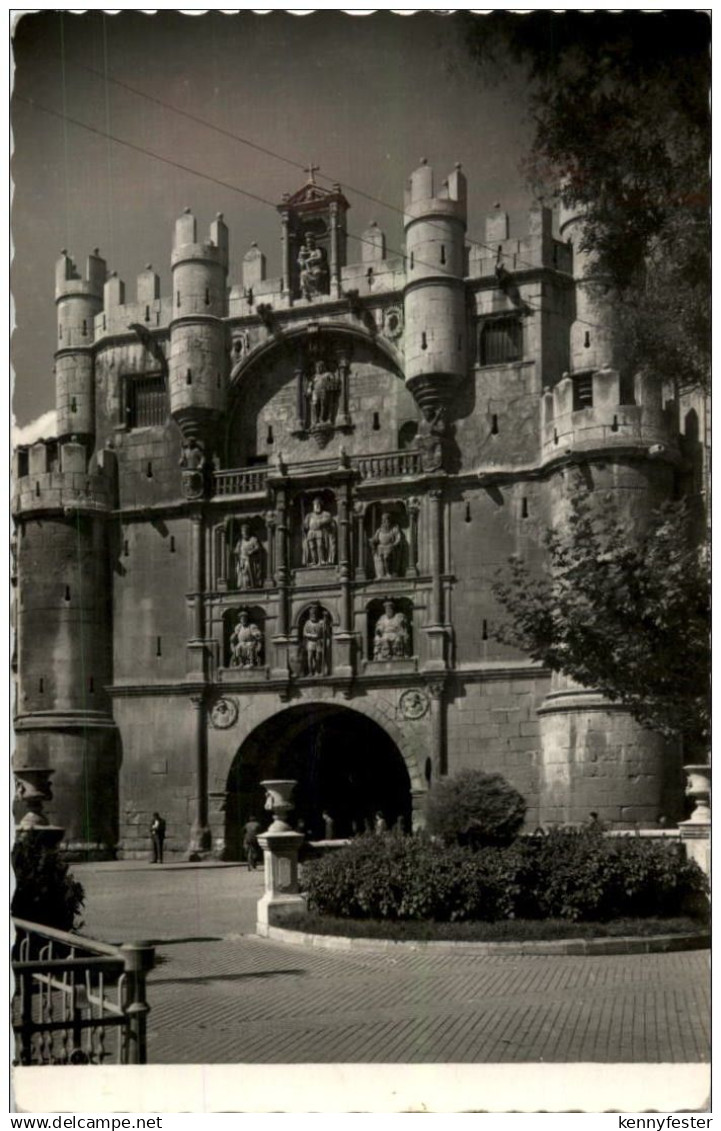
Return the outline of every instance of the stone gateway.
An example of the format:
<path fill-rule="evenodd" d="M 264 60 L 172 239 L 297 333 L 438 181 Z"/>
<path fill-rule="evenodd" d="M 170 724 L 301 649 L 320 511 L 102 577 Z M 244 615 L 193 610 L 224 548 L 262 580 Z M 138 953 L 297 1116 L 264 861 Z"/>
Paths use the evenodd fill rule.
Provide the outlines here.
<path fill-rule="evenodd" d="M 323 188 L 314 176 L 279 204 L 281 271 L 268 278 L 264 253 L 251 244 L 238 278 L 228 278 L 229 231 L 221 214 L 202 232 L 189 208 L 175 222 L 167 294 L 150 266 L 140 272 L 133 296 L 95 250 L 81 271 L 65 251 L 57 260 L 56 438 L 16 449 L 13 492 L 17 646 L 16 773 L 53 772 L 48 818 L 66 830 L 65 849 L 82 857 L 144 856 L 153 811 L 167 820 L 166 858 L 210 854 L 237 859 L 248 817 L 263 810 L 262 780 L 297 779 L 297 818 L 320 836 L 329 818 L 338 837 L 372 827 L 376 814 L 407 829 L 422 824 L 425 798 L 442 777 L 470 766 L 504 775 L 528 800 L 527 825 L 585 821 L 593 810 L 605 825 L 629 827 L 683 814 L 679 752 L 592 689 L 571 685 L 494 640 L 493 575 L 512 553 L 540 555 L 542 530 L 563 520 L 569 496 L 581 483 L 637 523 L 679 487 L 682 406 L 670 411 L 653 379 L 624 369 L 582 243 L 583 217 L 534 207 L 522 235 L 510 235 L 507 215 L 497 208 L 487 219 L 484 242 L 467 241 L 466 181 L 460 165 L 438 180 L 425 160 L 410 176 L 404 199 L 404 254 L 390 253 L 376 223 L 361 235 L 359 262 L 347 261 L 348 203 L 339 185 Z"/>

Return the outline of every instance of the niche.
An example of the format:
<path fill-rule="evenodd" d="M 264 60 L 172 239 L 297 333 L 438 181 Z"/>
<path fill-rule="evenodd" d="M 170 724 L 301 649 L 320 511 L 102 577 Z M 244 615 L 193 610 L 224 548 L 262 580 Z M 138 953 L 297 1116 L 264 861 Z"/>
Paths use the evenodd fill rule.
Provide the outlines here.
<path fill-rule="evenodd" d="M 389 596 L 372 600 L 367 606 L 367 659 L 379 662 L 389 662 L 412 659 L 413 655 L 413 605 L 411 600 L 404 597 Z"/>

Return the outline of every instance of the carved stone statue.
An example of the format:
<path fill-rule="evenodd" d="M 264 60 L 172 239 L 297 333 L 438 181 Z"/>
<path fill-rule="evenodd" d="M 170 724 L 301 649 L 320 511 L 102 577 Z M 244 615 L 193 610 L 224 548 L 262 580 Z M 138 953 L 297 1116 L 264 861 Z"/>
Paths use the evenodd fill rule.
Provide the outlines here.
<path fill-rule="evenodd" d="M 251 622 L 248 610 L 242 610 L 239 615 L 237 624 L 230 638 L 230 667 L 252 668 L 259 667 L 262 663 L 263 641 L 262 634 L 258 626 Z"/>
<path fill-rule="evenodd" d="M 424 409 L 424 419 L 420 422 L 418 432 L 414 444 L 421 454 L 421 464 L 424 471 L 433 471 L 441 469 L 443 465 L 448 427 L 444 417 L 444 409 L 442 405 L 435 410 L 429 408 Z"/>
<path fill-rule="evenodd" d="M 321 497 L 317 497 L 313 500 L 312 509 L 306 516 L 304 522 L 303 555 L 303 564 L 311 566 L 331 565 L 336 563 L 336 526 L 335 521 L 329 511 L 323 509 L 323 503 Z"/>
<path fill-rule="evenodd" d="M 373 660 L 385 661 L 410 657 L 410 635 L 407 617 L 400 611 L 396 611 L 394 602 L 390 599 L 384 602 L 384 612 L 379 618 L 376 624 L 374 637 Z"/>
<path fill-rule="evenodd" d="M 186 471 L 197 471 L 203 468 L 204 462 L 204 452 L 202 447 L 196 439 L 192 437 L 182 447 L 181 457 L 179 462 L 179 466 Z"/>
<path fill-rule="evenodd" d="M 400 569 L 400 554 L 403 536 L 398 525 L 393 522 L 390 513 L 384 512 L 381 517 L 381 523 L 371 539 L 375 572 L 376 578 L 385 578 L 398 576 Z"/>
<path fill-rule="evenodd" d="M 241 523 L 240 534 L 233 551 L 236 564 L 236 584 L 239 589 L 250 589 L 261 588 L 263 581 L 262 550 L 259 539 L 252 533 L 248 523 Z"/>
<path fill-rule="evenodd" d="M 305 674 L 311 676 L 329 673 L 329 666 L 331 627 L 326 613 L 319 605 L 311 606 L 308 617 L 303 627 L 302 638 L 303 669 Z"/>
<path fill-rule="evenodd" d="M 316 360 L 315 365 L 315 371 L 308 379 L 306 385 L 306 397 L 309 401 L 308 418 L 311 427 L 323 424 L 333 424 L 336 416 L 338 399 L 341 385 L 340 376 L 329 370 L 326 364 L 321 360 Z"/>
<path fill-rule="evenodd" d="M 300 285 L 302 294 L 307 300 L 321 293 L 327 293 L 328 270 L 325 250 L 316 245 L 315 236 L 311 233 L 306 233 L 305 242 L 300 249 L 297 261 L 300 271 Z"/>

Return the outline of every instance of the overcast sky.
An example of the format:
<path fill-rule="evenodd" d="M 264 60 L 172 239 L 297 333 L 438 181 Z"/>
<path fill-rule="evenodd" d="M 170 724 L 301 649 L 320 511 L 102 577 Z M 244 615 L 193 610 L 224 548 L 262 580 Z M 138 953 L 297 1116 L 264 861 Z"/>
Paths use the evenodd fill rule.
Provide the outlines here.
<path fill-rule="evenodd" d="M 425 13 L 405 17 L 385 12 L 359 18 L 332 11 L 300 17 L 288 13 L 186 16 L 173 11 L 147 16 L 139 12 L 71 14 L 48 11 L 22 17 L 14 36 L 13 175 L 14 182 L 12 287 L 17 312 L 12 354 L 15 372 L 14 413 L 22 425 L 55 406 L 51 356 L 55 347 L 54 262 L 64 246 L 80 265 L 95 246 L 124 280 L 132 301 L 136 274 L 149 262 L 161 274 L 162 293 L 170 293 L 169 256 L 174 218 L 189 204 L 203 225 L 222 210 L 231 231 L 230 284 L 240 280 L 240 262 L 251 240 L 257 240 L 268 258 L 269 274 L 279 273 L 279 221 L 274 205 L 305 181 L 301 166 L 314 162 L 323 176 L 340 182 L 351 205 L 348 233 L 359 235 L 374 217 L 385 230 L 390 248 L 400 249 L 403 182 L 424 155 L 443 178 L 460 159 L 469 180 L 469 236 L 483 239 L 484 213 L 498 201 L 512 214 L 512 234 L 523 234 L 529 198 L 519 166 L 532 136 L 522 81 L 514 74 L 495 86 L 485 85 L 466 57 L 453 19 Z M 87 131 L 68 117 L 261 197 L 268 205 Z M 176 107 L 275 153 L 271 157 L 177 114 Z M 159 102 L 135 94 L 103 76 L 131 85 Z M 348 261 L 360 259 L 360 245 L 350 239 Z M 358 190 L 389 204 L 385 207 L 358 196 Z M 31 99 L 55 113 L 46 113 L 22 100 Z"/>

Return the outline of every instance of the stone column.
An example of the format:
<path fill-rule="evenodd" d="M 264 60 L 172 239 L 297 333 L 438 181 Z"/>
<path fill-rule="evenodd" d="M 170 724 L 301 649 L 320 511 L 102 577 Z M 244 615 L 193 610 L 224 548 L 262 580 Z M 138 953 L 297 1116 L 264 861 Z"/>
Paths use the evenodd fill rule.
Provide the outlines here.
<path fill-rule="evenodd" d="M 338 203 L 332 202 L 329 209 L 330 225 L 330 293 L 332 297 L 339 298 L 341 294 L 340 265 L 338 219 Z"/>
<path fill-rule="evenodd" d="M 266 511 L 265 518 L 267 533 L 268 574 L 267 583 L 273 587 L 276 583 L 276 572 L 275 568 L 276 558 L 276 525 L 277 517 L 275 511 Z"/>
<path fill-rule="evenodd" d="M 364 526 L 366 509 L 366 504 L 360 500 L 356 500 L 354 504 L 355 532 L 356 545 L 355 564 L 355 576 L 357 580 L 366 580 L 366 575 L 365 565 L 366 555 L 365 532 Z"/>
<path fill-rule="evenodd" d="M 414 576 L 418 576 L 419 572 L 418 563 L 418 534 L 419 514 L 421 502 L 419 498 L 415 497 L 411 497 L 406 501 L 406 506 L 409 517 L 409 555 L 408 572 Z"/>
<path fill-rule="evenodd" d="M 351 422 L 349 410 L 349 384 L 350 364 L 347 357 L 344 354 L 338 361 L 339 374 L 341 382 L 340 397 L 338 416 L 336 423 L 341 428 L 350 426 Z"/>
<path fill-rule="evenodd" d="M 289 595 L 288 537 L 287 496 L 285 485 L 279 485 L 275 491 L 275 580 L 278 590 L 278 607 L 277 630 L 272 639 L 274 650 L 274 657 L 271 675 L 277 679 L 287 679 L 289 668 L 289 643 L 288 639 L 289 623 L 288 615 Z"/>
<path fill-rule="evenodd" d="M 201 692 L 190 697 L 194 712 L 194 743 L 196 790 L 194 816 L 188 853 L 188 860 L 201 860 L 210 849 L 210 830 L 208 824 L 208 796 L 205 697 Z"/>
<path fill-rule="evenodd" d="M 341 593 L 340 602 L 340 619 L 339 630 L 335 638 L 336 651 L 334 661 L 334 675 L 353 677 L 353 628 L 351 578 L 351 539 L 350 535 L 351 515 L 350 484 L 344 483 L 338 493 L 339 557 L 339 577 Z"/>
<path fill-rule="evenodd" d="M 445 708 L 444 695 L 445 681 L 439 679 L 428 682 L 428 689 L 431 696 L 430 721 L 431 731 L 430 741 L 431 749 L 431 787 L 447 774 L 447 764 L 445 734 Z"/>
<path fill-rule="evenodd" d="M 190 637 L 187 648 L 188 653 L 187 674 L 202 681 L 205 677 L 204 609 L 203 605 L 204 591 L 204 528 L 203 517 L 201 511 L 193 511 L 190 516 L 191 529 L 190 548 L 190 592 L 191 614 Z"/>
<path fill-rule="evenodd" d="M 432 590 L 431 622 L 434 626 L 443 624 L 443 588 L 442 583 L 444 542 L 443 533 L 443 501 L 442 490 L 434 489 L 428 492 L 430 507 L 430 539 Z"/>
<path fill-rule="evenodd" d="M 282 212 L 281 217 L 281 294 L 287 298 L 289 305 L 292 305 L 292 276 L 291 251 L 289 233 L 289 218 L 287 212 Z"/>
<path fill-rule="evenodd" d="M 299 364 L 294 371 L 294 378 L 296 386 L 296 430 L 301 431 L 305 429 L 307 420 L 306 413 L 306 400 L 305 396 L 303 367 Z"/>

